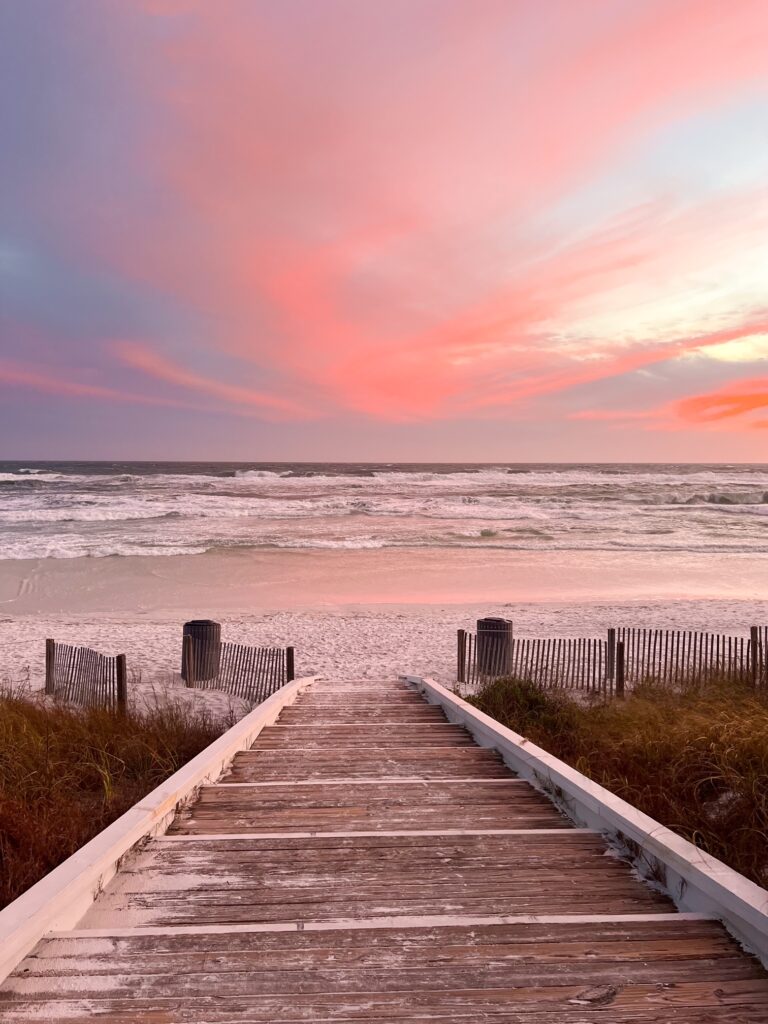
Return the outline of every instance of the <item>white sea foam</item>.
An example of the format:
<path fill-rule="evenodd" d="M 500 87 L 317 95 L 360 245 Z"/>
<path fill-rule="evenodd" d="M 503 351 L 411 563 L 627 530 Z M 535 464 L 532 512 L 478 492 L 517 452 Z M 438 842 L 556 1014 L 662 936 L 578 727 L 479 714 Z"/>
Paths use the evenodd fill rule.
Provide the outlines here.
<path fill-rule="evenodd" d="M 27 471 L 20 471 L 13 473 L 0 473 L 0 482 L 5 483 L 13 483 L 28 484 L 43 482 L 50 482 L 59 481 L 66 478 L 62 474 Z"/>
<path fill-rule="evenodd" d="M 139 464 L 18 467 L 3 463 L 0 467 L 0 558 L 69 558 L 82 556 L 198 554 L 218 548 L 369 549 L 395 547 L 479 547 L 515 550 L 599 550 L 764 552 L 768 547 L 768 467 L 499 466 L 442 468 L 438 467 L 322 466 L 234 467 L 224 464 L 143 466 Z"/>
<path fill-rule="evenodd" d="M 234 479 L 247 480 L 259 480 L 280 479 L 284 478 L 287 474 L 273 471 L 263 470 L 239 470 L 234 472 Z"/>

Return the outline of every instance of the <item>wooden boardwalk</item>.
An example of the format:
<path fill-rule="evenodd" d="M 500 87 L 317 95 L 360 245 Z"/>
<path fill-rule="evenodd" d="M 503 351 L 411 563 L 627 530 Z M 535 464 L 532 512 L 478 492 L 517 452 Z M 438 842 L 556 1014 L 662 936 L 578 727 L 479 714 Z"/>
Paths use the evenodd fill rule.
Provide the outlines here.
<path fill-rule="evenodd" d="M 132 854 L 74 931 L 47 937 L 0 988 L 0 1021 L 80 1024 L 101 1020 L 121 1024 L 243 1024 L 247 1022 L 398 1021 L 426 1024 L 610 1024 L 616 1022 L 759 1024 L 768 1021 L 768 976 L 716 923 L 701 916 L 678 914 L 671 903 L 636 878 L 594 832 L 571 827 L 547 799 L 508 771 L 494 752 L 475 746 L 469 735 L 401 683 L 317 683 L 260 735 L 252 749 L 238 755 L 229 775 L 206 789 L 166 834 Z"/>

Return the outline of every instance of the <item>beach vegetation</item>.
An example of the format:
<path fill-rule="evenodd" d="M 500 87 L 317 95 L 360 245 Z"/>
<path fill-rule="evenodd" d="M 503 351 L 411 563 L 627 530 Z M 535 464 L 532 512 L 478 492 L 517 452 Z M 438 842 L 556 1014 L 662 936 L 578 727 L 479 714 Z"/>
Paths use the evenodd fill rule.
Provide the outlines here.
<path fill-rule="evenodd" d="M 122 713 L 104 708 L 79 708 L 47 699 L 20 686 L 0 688 L 0 907 L 8 904 L 156 787 L 219 736 L 233 722 L 213 715 L 209 709 L 184 703 L 156 701 Z"/>

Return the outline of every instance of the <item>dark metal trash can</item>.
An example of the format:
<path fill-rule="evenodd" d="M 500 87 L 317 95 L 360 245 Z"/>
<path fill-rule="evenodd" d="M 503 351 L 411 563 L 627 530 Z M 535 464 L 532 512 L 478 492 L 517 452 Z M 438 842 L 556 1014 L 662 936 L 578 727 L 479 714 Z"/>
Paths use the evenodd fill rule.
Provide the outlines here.
<path fill-rule="evenodd" d="M 477 637 L 476 656 L 477 672 L 482 675 L 496 677 L 503 676 L 512 670 L 512 649 L 513 627 L 512 621 L 497 617 L 488 617 L 477 620 Z"/>
<path fill-rule="evenodd" d="M 219 672 L 221 647 L 221 624 L 211 620 L 192 620 L 183 625 L 182 665 L 181 672 L 183 680 L 188 683 L 215 679 Z M 187 651 L 192 651 L 192 666 L 187 666 Z M 192 644 L 183 641 L 186 637 L 191 637 Z"/>

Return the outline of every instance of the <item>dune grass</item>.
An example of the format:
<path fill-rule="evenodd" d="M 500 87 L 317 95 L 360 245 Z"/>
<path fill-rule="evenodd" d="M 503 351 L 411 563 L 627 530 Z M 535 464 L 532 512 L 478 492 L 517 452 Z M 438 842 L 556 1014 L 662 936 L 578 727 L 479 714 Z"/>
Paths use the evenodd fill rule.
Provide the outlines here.
<path fill-rule="evenodd" d="M 103 709 L 80 709 L 41 701 L 18 689 L 0 689 L 0 907 L 6 905 L 46 874 L 214 740 L 232 723 L 216 719 L 200 709 L 163 704 L 123 714 Z"/>
<path fill-rule="evenodd" d="M 681 691 L 649 682 L 638 686 L 625 699 L 584 705 L 556 692 L 544 692 L 524 681 L 500 680 L 488 686 L 470 702 L 505 725 L 523 735 L 762 886 L 768 886 L 768 694 L 738 684 L 712 680 Z"/>

